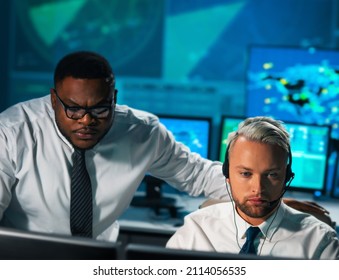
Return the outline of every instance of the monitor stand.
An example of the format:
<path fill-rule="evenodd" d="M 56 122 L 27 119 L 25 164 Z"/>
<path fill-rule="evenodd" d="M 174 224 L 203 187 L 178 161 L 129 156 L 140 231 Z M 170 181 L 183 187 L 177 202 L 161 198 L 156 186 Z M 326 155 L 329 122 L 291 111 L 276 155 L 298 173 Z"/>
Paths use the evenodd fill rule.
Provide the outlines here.
<path fill-rule="evenodd" d="M 152 208 L 157 216 L 161 216 L 161 210 L 166 209 L 169 211 L 171 218 L 177 218 L 177 212 L 178 208 L 176 205 L 176 199 L 169 197 L 164 197 L 161 191 L 161 187 L 164 182 L 162 180 L 149 175 L 146 175 L 144 179 L 146 186 L 146 194 L 143 196 L 136 196 L 132 199 L 131 206 Z"/>

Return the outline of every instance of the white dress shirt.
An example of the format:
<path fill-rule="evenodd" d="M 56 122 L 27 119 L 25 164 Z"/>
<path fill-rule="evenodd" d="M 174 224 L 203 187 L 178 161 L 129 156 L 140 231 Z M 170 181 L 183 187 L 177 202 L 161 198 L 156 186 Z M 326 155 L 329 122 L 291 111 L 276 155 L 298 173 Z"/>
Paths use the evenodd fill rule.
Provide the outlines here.
<path fill-rule="evenodd" d="M 93 238 L 116 241 L 118 233 L 118 225 L 116 221 L 128 206 L 135 192 L 146 173 L 159 177 L 180 190 L 195 196 L 201 194 L 212 197 L 221 197 L 228 196 L 225 192 L 225 180 L 222 175 L 220 162 L 213 162 L 202 158 L 197 154 L 189 152 L 188 148 L 174 141 L 173 137 L 158 120 L 154 115 L 117 104 L 113 125 L 103 139 L 93 148 L 86 152 L 86 164 L 90 175 L 93 191 Z M 71 156 L 74 150 L 71 144 L 60 132 L 56 126 L 54 112 L 51 106 L 50 95 L 18 104 L 0 114 L 0 225 L 26 230 L 70 235 L 70 182 Z"/>
<path fill-rule="evenodd" d="M 284 258 L 311 259 L 339 259 L 339 242 L 334 229 L 309 214 L 303 213 L 291 208 L 282 202 L 276 212 L 264 222 L 258 226 L 261 230 L 254 243 L 257 251 L 257 255 Z M 240 217 L 234 209 L 232 201 L 209 206 L 205 208 L 198 210 L 185 217 L 184 225 L 171 237 L 166 246 L 167 248 L 207 251 L 221 252 L 238 254 L 246 239 L 245 232 L 250 225 Z"/>

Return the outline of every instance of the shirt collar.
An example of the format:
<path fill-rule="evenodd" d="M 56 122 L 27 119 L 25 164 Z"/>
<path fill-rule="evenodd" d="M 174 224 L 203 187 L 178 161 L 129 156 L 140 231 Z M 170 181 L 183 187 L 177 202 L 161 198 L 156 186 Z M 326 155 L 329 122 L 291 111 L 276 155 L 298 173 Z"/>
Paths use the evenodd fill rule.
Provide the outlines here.
<path fill-rule="evenodd" d="M 262 235 L 266 238 L 270 240 L 283 219 L 284 214 L 286 210 L 286 208 L 285 204 L 281 201 L 280 205 L 279 205 L 277 210 L 265 221 L 259 225 L 257 226 L 260 228 Z M 239 235 L 242 239 L 247 237 L 246 236 L 246 230 L 252 225 L 248 223 L 238 214 L 236 210 L 235 211 L 235 217 L 237 230 L 239 231 Z"/>

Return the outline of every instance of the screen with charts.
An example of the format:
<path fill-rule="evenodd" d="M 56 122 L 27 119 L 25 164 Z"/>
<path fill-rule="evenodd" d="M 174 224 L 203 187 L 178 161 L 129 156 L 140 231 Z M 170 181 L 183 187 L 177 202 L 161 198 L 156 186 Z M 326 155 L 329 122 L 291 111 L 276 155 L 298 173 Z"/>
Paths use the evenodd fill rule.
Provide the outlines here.
<path fill-rule="evenodd" d="M 329 143 L 331 131 L 331 126 L 322 126 L 300 123 L 284 122 L 287 129 L 290 135 L 290 139 L 292 155 L 292 169 L 295 174 L 295 177 L 290 186 L 291 190 L 296 190 L 300 191 L 313 192 L 319 191 L 324 193 L 325 189 L 327 176 L 327 160 L 329 153 Z M 220 161 L 224 162 L 225 153 L 227 145 L 227 137 L 230 132 L 237 130 L 239 123 L 245 119 L 238 117 L 223 116 L 222 123 L 219 153 Z"/>
<path fill-rule="evenodd" d="M 252 46 L 249 50 L 248 64 L 247 69 L 247 103 L 246 116 L 267 115 L 284 121 L 323 125 L 332 125 L 332 130 L 331 137 L 335 139 L 339 139 L 339 50 L 328 50 L 312 48 L 292 48 L 284 47 Z"/>
<path fill-rule="evenodd" d="M 209 118 L 190 117 L 172 116 L 163 116 L 159 115 L 160 122 L 165 125 L 168 130 L 171 131 L 174 136 L 175 140 L 184 144 L 189 147 L 191 151 L 199 154 L 205 158 L 210 158 L 210 149 L 211 127 L 211 119 Z"/>

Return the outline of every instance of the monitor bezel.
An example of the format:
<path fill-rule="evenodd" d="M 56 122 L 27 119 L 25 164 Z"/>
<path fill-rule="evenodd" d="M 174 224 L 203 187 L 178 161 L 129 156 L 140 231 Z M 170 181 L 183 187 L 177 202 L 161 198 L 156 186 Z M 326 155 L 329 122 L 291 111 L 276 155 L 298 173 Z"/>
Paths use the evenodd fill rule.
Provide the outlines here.
<path fill-rule="evenodd" d="M 333 147 L 336 152 L 336 157 L 334 166 L 334 170 L 332 184 L 330 192 L 330 197 L 335 199 L 339 199 L 339 140 L 333 140 L 332 138 L 332 145 L 335 147 Z"/>
<path fill-rule="evenodd" d="M 0 227 L 0 260 L 82 260 L 114 260 L 118 258 L 118 244 L 114 242 L 103 241 L 82 237 L 75 237 L 66 235 L 38 232 L 26 231 L 4 227 Z"/>
<path fill-rule="evenodd" d="M 147 245 L 143 244 L 129 243 L 125 248 L 125 256 L 126 260 L 188 260 L 285 260 L 290 258 L 275 257 L 271 256 L 263 256 L 247 254 L 242 254 L 226 253 L 211 251 L 188 250 L 180 249 L 175 249 L 154 245 Z"/>

